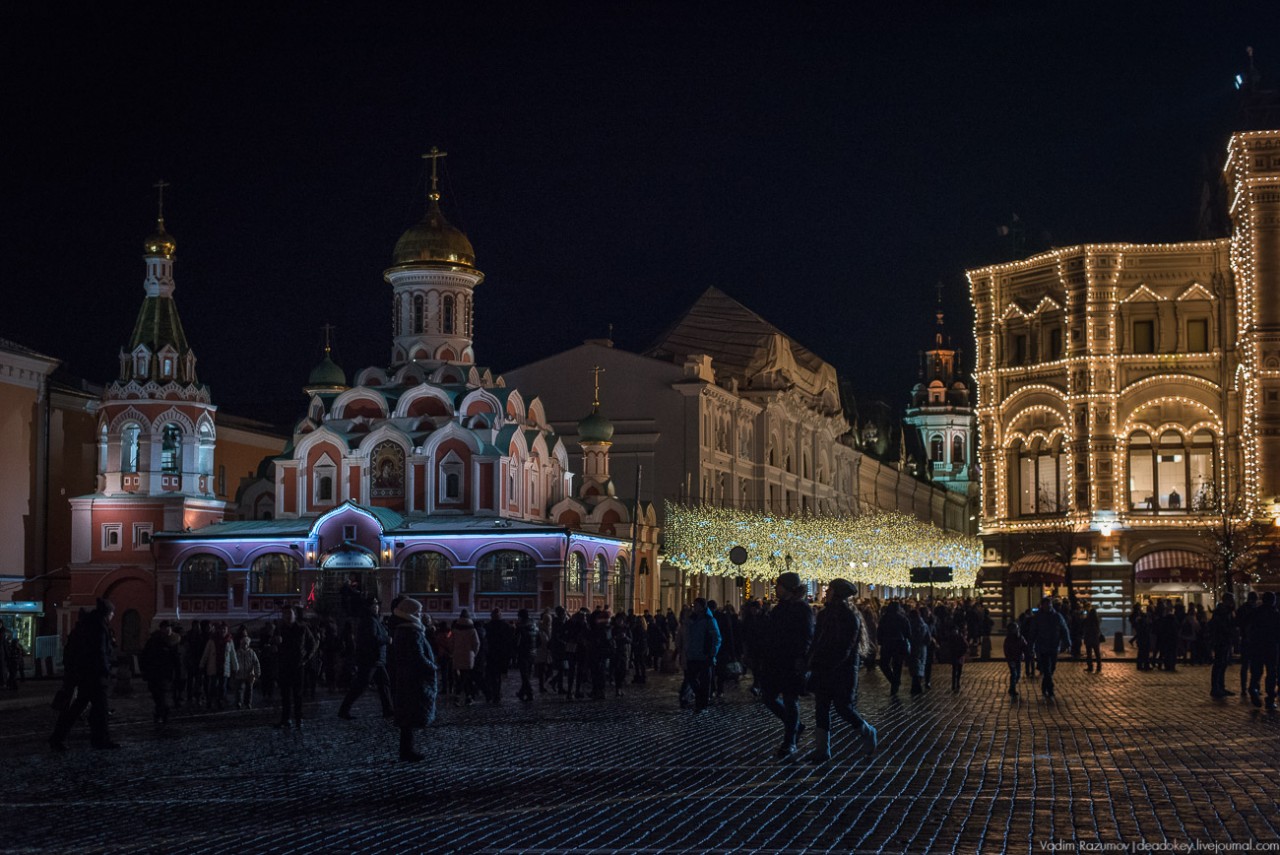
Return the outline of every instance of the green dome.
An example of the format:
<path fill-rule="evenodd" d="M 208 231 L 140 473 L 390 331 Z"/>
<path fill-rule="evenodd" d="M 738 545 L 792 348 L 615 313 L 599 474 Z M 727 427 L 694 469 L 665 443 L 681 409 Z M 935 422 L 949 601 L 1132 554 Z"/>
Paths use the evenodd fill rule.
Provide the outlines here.
<path fill-rule="evenodd" d="M 333 361 L 327 352 L 324 358 L 310 373 L 308 380 L 308 386 L 347 386 L 345 372 Z"/>
<path fill-rule="evenodd" d="M 578 431 L 579 441 L 583 443 L 601 443 L 610 442 L 614 433 L 614 427 L 610 421 L 599 413 L 598 407 L 592 413 L 578 423 Z"/>

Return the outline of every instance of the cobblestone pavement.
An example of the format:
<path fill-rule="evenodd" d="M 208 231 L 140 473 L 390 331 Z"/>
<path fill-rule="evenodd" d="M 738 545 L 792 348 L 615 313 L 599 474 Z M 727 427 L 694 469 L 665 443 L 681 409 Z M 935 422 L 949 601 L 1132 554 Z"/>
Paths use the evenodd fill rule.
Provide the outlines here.
<path fill-rule="evenodd" d="M 428 758 L 421 764 L 395 763 L 395 733 L 378 717 L 375 697 L 361 699 L 353 722 L 337 720 L 335 695 L 308 705 L 306 730 L 274 732 L 270 710 L 184 715 L 157 733 L 144 696 L 117 701 L 112 733 L 124 750 L 92 752 L 83 721 L 74 732 L 67 755 L 51 755 L 44 745 L 52 722 L 47 684 L 35 701 L 0 703 L 0 849 L 8 853 L 129 851 L 227 853 L 303 851 L 380 852 L 1038 852 L 1059 841 L 1224 844 L 1280 840 L 1280 714 L 1266 713 L 1235 697 L 1219 703 L 1208 698 L 1208 668 L 1182 668 L 1175 674 L 1137 673 L 1130 663 L 1111 663 L 1099 677 L 1066 660 L 1059 668 L 1057 701 L 1045 702 L 1030 684 L 1019 702 L 1004 695 L 1006 670 L 1001 663 L 970 663 L 960 695 L 949 692 L 949 670 L 943 668 L 926 696 L 891 699 L 880 675 L 864 678 L 862 709 L 881 732 L 881 749 L 871 761 L 849 759 L 849 729 L 837 724 L 834 761 L 821 766 L 772 758 L 779 727 L 743 687 L 697 717 L 676 704 L 674 677 L 659 677 L 618 699 L 596 702 L 539 698 L 533 705 L 443 707 L 438 722 L 418 741 Z M 803 715 L 812 729 L 812 707 L 806 701 Z"/>

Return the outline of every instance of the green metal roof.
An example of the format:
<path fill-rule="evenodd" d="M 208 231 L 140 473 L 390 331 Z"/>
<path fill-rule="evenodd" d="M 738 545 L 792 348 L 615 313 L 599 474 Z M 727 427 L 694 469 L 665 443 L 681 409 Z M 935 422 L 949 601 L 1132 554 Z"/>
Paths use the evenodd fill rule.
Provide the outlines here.
<path fill-rule="evenodd" d="M 130 352 L 144 343 L 154 354 L 169 344 L 181 355 L 185 356 L 190 349 L 177 310 L 176 304 L 171 296 L 148 296 L 143 301 L 129 345 Z"/>

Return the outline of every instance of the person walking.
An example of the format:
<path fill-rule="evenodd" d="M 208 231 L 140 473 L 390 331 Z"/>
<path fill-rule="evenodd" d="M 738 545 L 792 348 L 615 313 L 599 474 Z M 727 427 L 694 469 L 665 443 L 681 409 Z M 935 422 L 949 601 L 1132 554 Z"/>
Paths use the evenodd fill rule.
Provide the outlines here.
<path fill-rule="evenodd" d="M 785 759 L 797 752 L 797 738 L 803 730 L 798 701 L 800 694 L 804 691 L 805 673 L 815 625 L 813 613 L 806 600 L 807 588 L 797 573 L 788 571 L 780 575 L 775 582 L 776 604 L 764 619 L 763 646 L 758 664 L 761 699 L 765 707 L 783 723 L 784 731 L 782 742 L 776 753 L 779 758 Z"/>
<path fill-rule="evenodd" d="M 951 688 L 953 693 L 960 691 L 963 667 L 969 652 L 969 642 L 965 632 L 966 624 L 958 620 L 953 620 L 948 625 L 941 643 L 946 659 L 951 663 L 952 683 Z"/>
<path fill-rule="evenodd" d="M 1278 668 L 1280 670 L 1280 613 L 1277 609 L 1277 597 L 1274 591 L 1266 591 L 1261 598 L 1261 604 L 1252 614 L 1247 644 L 1250 667 L 1249 697 L 1255 707 L 1262 707 L 1262 681 L 1265 670 L 1266 709 L 1274 711 L 1277 707 Z"/>
<path fill-rule="evenodd" d="M 421 603 L 414 599 L 405 597 L 397 604 L 393 613 L 396 620 L 390 658 L 393 683 L 392 699 L 394 722 L 399 730 L 399 760 L 409 762 L 421 761 L 425 756 L 414 749 L 414 730 L 426 728 L 435 719 L 437 694 L 436 681 L 436 665 L 431 645 L 427 641 Z"/>
<path fill-rule="evenodd" d="M 1212 658 L 1210 695 L 1216 699 L 1235 695 L 1225 688 L 1226 671 L 1231 661 L 1235 632 L 1234 619 L 1234 596 L 1228 591 L 1215 607 L 1206 629 L 1207 640 Z"/>
<path fill-rule="evenodd" d="M 1037 667 L 1041 674 L 1041 683 L 1042 695 L 1048 699 L 1053 699 L 1055 688 L 1053 679 L 1059 653 L 1068 651 L 1070 642 L 1070 634 L 1066 623 L 1061 614 L 1055 609 L 1051 599 L 1045 596 L 1031 622 L 1031 632 L 1028 640 L 1035 655 Z"/>
<path fill-rule="evenodd" d="M 181 671 L 181 651 L 172 643 L 173 631 L 169 621 L 163 620 L 149 638 L 143 649 L 140 663 L 143 675 L 153 700 L 153 722 L 162 725 L 168 722 L 170 714 L 169 699 L 171 690 Z"/>
<path fill-rule="evenodd" d="M 316 638 L 302 621 L 301 608 L 294 606 L 285 606 L 281 614 L 281 620 L 276 629 L 275 642 L 277 649 L 277 675 L 280 692 L 281 708 L 280 720 L 273 726 L 279 729 L 289 727 L 291 715 L 295 728 L 302 729 L 302 696 L 305 670 L 317 652 Z"/>
<path fill-rule="evenodd" d="M 462 608 L 452 628 L 451 652 L 454 665 L 459 674 L 458 687 L 459 701 L 468 705 L 473 702 L 478 689 L 475 667 L 480 647 L 480 636 L 472 620 L 468 609 Z"/>
<path fill-rule="evenodd" d="M 51 749 L 60 753 L 66 751 L 65 740 L 71 728 L 88 706 L 91 746 L 96 749 L 119 749 L 119 745 L 111 740 L 108 731 L 108 702 L 106 689 L 109 682 L 115 647 L 109 626 L 116 610 L 110 600 L 98 599 L 94 610 L 84 613 L 69 636 L 64 655 L 64 666 L 67 682 L 75 689 L 76 697 L 59 715 L 49 742 Z"/>
<path fill-rule="evenodd" d="M 225 624 L 221 622 L 214 624 L 212 633 L 205 646 L 198 667 L 205 676 L 205 695 L 206 709 L 213 709 L 215 704 L 220 711 L 225 705 L 225 695 L 230 677 L 236 672 L 238 665 L 236 650 L 229 631 Z"/>
<path fill-rule="evenodd" d="M 890 696 L 897 696 L 900 684 L 902 667 L 911 651 L 910 634 L 910 626 L 897 600 L 888 603 L 882 613 L 879 625 L 878 636 L 880 652 L 880 668 L 890 685 Z"/>
<path fill-rule="evenodd" d="M 518 699 L 527 703 L 533 701 L 532 678 L 537 656 L 540 635 L 538 627 L 532 620 L 527 609 L 522 608 L 517 611 L 517 622 L 515 628 L 515 659 L 521 682 L 520 688 L 517 694 Z"/>
<path fill-rule="evenodd" d="M 934 642 L 931 627 L 926 619 L 927 607 L 921 606 L 911 610 L 908 619 L 909 624 L 910 654 L 907 660 L 908 668 L 912 684 L 911 695 L 923 694 L 927 662 Z"/>
<path fill-rule="evenodd" d="M 503 619 L 501 611 L 496 608 L 491 611 L 490 619 L 484 626 L 484 637 L 486 646 L 484 672 L 487 699 L 490 704 L 496 706 L 501 704 L 504 681 L 515 655 L 516 641 L 516 633 L 512 625 Z"/>
<path fill-rule="evenodd" d="M 719 626 L 710 612 L 706 599 L 699 597 L 694 600 L 693 607 L 684 624 L 682 641 L 685 664 L 685 682 L 692 691 L 694 713 L 700 712 L 708 706 L 714 662 L 722 642 Z"/>
<path fill-rule="evenodd" d="M 1087 665 L 1087 672 L 1100 674 L 1102 662 L 1101 650 L 1102 634 L 1098 612 L 1096 606 L 1090 606 L 1085 614 L 1082 624 L 1082 637 Z"/>
<path fill-rule="evenodd" d="M 809 685 L 815 700 L 815 748 L 808 758 L 810 762 L 821 763 L 830 759 L 831 710 L 833 706 L 843 720 L 857 729 L 859 737 L 859 751 L 869 758 L 874 753 L 877 743 L 877 732 L 854 708 L 858 690 L 859 648 L 862 633 L 860 616 L 848 605 L 848 599 L 855 591 L 853 585 L 844 579 L 836 578 L 829 583 L 824 598 L 824 605 L 817 617 L 813 641 L 808 657 Z"/>
<path fill-rule="evenodd" d="M 1017 686 L 1021 676 L 1023 661 L 1027 654 L 1029 646 L 1022 634 L 1020 625 L 1015 621 L 1009 625 L 1003 648 L 1005 659 L 1010 673 L 1008 694 L 1014 699 L 1019 698 Z"/>
<path fill-rule="evenodd" d="M 368 597 L 365 604 L 365 612 L 360 618 L 355 639 L 355 651 L 356 671 L 337 713 L 338 718 L 350 720 L 352 706 L 372 683 L 376 687 L 384 719 L 392 715 L 391 695 L 386 664 L 390 636 L 380 617 L 380 601 L 375 597 Z"/>

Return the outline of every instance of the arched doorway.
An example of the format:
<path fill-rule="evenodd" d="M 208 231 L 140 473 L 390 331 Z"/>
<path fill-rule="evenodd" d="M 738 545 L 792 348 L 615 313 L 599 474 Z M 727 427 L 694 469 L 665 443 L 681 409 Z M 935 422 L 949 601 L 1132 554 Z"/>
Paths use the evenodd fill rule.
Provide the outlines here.
<path fill-rule="evenodd" d="M 319 579 L 312 606 L 320 614 L 335 615 L 340 612 L 341 591 L 349 581 L 357 586 L 362 597 L 377 596 L 381 599 L 378 576 L 378 559 L 373 551 L 354 543 L 347 541 L 323 553 L 319 562 Z"/>
<path fill-rule="evenodd" d="M 124 611 L 121 618 L 120 646 L 122 651 L 129 653 L 137 652 L 142 649 L 145 639 L 142 617 L 137 609 L 130 608 Z"/>

